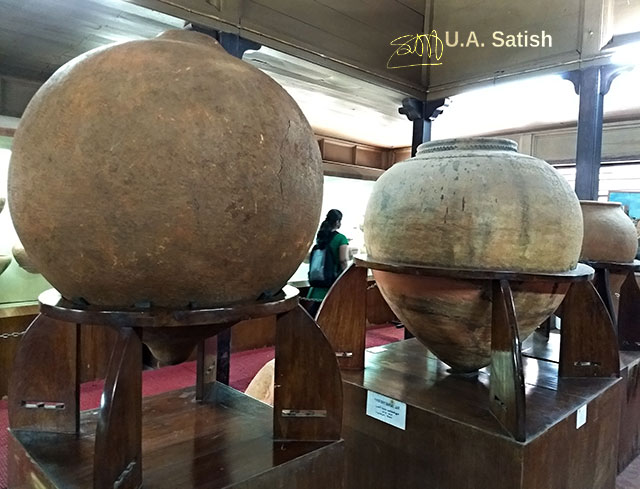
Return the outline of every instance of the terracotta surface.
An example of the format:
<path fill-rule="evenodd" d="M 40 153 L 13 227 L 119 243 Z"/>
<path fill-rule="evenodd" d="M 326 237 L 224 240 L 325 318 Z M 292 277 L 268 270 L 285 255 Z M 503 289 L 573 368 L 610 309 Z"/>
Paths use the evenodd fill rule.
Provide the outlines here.
<path fill-rule="evenodd" d="M 625 263 L 633 261 L 636 255 L 638 246 L 638 235 L 632 220 L 625 214 L 621 204 L 613 202 L 580 201 L 583 216 L 584 228 L 584 236 L 580 260 L 619 262 Z"/>
<path fill-rule="evenodd" d="M 29 273 L 35 274 L 39 273 L 37 269 L 22 245 L 18 243 L 12 247 L 12 254 L 19 266 Z"/>
<path fill-rule="evenodd" d="M 273 405 L 274 393 L 274 383 L 275 361 L 273 358 L 261 368 L 253 379 L 252 379 L 245 392 L 248 395 L 269 405 Z"/>
<path fill-rule="evenodd" d="M 432 352 L 455 370 L 465 372 L 474 371 L 489 364 L 491 351 L 491 283 L 487 281 L 467 281 L 452 279 L 412 276 L 374 270 L 374 276 L 383 295 L 400 320 Z M 521 341 L 527 338 L 561 303 L 568 289 L 568 284 L 554 286 L 542 283 L 528 283 L 520 282 L 512 285 Z"/>
<path fill-rule="evenodd" d="M 368 255 L 377 260 L 448 267 L 547 272 L 565 271 L 575 268 L 582 243 L 582 222 L 579 201 L 565 179 L 544 161 L 516 152 L 516 144 L 512 141 L 494 138 L 471 138 L 467 139 L 434 141 L 420 146 L 416 157 L 394 166 L 379 178 L 369 201 L 365 216 L 364 231 Z"/>
<path fill-rule="evenodd" d="M 157 306 L 184 307 L 190 303 L 211 306 L 247 301 L 278 291 L 292 275 L 308 251 L 318 223 L 322 196 L 322 170 L 319 150 L 310 127 L 297 105 L 279 85 L 255 68 L 227 54 L 215 41 L 203 34 L 175 30 L 155 40 L 134 41 L 92 51 L 66 64 L 46 82 L 29 104 L 15 135 L 9 179 L 9 199 L 16 229 L 33 262 L 47 280 L 69 299 L 81 297 L 91 304 L 116 307 L 150 301 Z"/>
<path fill-rule="evenodd" d="M 10 264 L 12 260 L 12 255 L 0 255 L 0 274 L 1 274 L 7 269 Z"/>
<path fill-rule="evenodd" d="M 507 140 L 487 138 L 436 141 L 421 145 L 415 158 L 394 166 L 377 181 L 366 211 L 364 232 L 368 255 L 375 260 L 455 268 L 536 272 L 556 272 L 572 270 L 576 266 L 582 241 L 582 221 L 578 199 L 562 176 L 544 161 L 516 153 L 516 143 Z M 487 365 L 490 361 L 491 317 L 491 296 L 490 283 L 412 276 L 374 271 L 374 275 L 383 295 L 396 315 L 414 335 L 443 361 L 458 371 L 472 371 Z M 521 340 L 523 340 L 560 305 L 568 286 L 512 283 Z"/>

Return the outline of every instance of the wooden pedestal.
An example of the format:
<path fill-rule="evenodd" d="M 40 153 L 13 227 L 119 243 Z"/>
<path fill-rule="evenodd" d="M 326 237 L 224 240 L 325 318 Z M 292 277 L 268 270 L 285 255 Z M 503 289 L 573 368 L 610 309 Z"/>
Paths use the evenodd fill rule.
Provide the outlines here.
<path fill-rule="evenodd" d="M 286 286 L 283 292 L 266 301 L 209 309 L 169 310 L 158 308 L 114 310 L 71 304 L 52 290 L 40 295 L 41 314 L 33 321 L 21 342 L 9 388 L 9 488 L 104 489 L 175 488 L 293 489 L 342 488 L 341 443 L 342 393 L 340 376 L 334 352 L 313 319 L 298 305 L 297 290 Z M 229 358 L 228 343 L 229 329 L 239 321 L 276 315 L 276 357 L 274 409 L 226 386 Z M 142 342 L 146 339 L 161 344 L 199 342 L 196 387 L 141 401 Z M 83 323 L 112 328 L 118 337 L 108 367 L 100 410 L 79 412 L 78 349 Z"/>
<path fill-rule="evenodd" d="M 486 368 L 473 377 L 447 374 L 447 366 L 434 357 L 416 340 L 412 339 L 386 346 L 384 351 L 377 353 L 367 351 L 364 371 L 343 371 L 344 406 L 343 433 L 346 445 L 346 489 L 434 488 L 443 489 L 613 489 L 615 485 L 619 408 L 622 385 L 619 378 L 559 378 L 557 363 L 523 358 L 527 411 L 525 440 L 521 443 L 512 438 L 491 413 L 489 398 L 489 374 Z M 402 430 L 366 415 L 367 391 L 376 392 L 406 404 L 406 429 Z M 587 406 L 586 423 L 577 429 L 577 410 Z"/>
<path fill-rule="evenodd" d="M 268 489 L 283 487 L 314 489 L 340 488 L 342 483 L 343 441 L 307 442 L 303 441 L 277 442 L 273 440 L 273 409 L 223 384 L 217 384 L 207 403 L 196 402 L 194 387 L 147 398 L 143 403 L 142 455 L 143 459 L 144 487 L 156 489 L 199 488 Z M 94 470 L 94 449 L 96 425 L 99 415 L 99 409 L 81 413 L 80 434 L 35 433 L 30 431 L 15 431 L 10 434 L 9 487 L 16 489 L 36 487 L 40 489 L 78 489 L 91 487 Z"/>
<path fill-rule="evenodd" d="M 640 351 L 619 351 L 622 395 L 620 397 L 620 417 L 617 470 L 620 474 L 640 453 Z M 548 341 L 542 334 L 534 333 L 523 343 L 523 355 L 534 358 L 558 363 L 560 352 L 560 333 L 550 333 Z"/>

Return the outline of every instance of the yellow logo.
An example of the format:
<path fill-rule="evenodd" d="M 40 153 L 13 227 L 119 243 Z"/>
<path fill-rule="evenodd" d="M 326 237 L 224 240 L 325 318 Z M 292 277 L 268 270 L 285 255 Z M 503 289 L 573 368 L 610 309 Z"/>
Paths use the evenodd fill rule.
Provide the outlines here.
<path fill-rule="evenodd" d="M 436 30 L 432 30 L 430 34 L 412 34 L 401 36 L 391 41 L 390 46 L 397 46 L 397 48 L 389 58 L 387 64 L 387 69 L 394 69 L 421 66 L 434 66 L 443 64 L 441 60 L 444 49 L 444 43 L 438 36 Z"/>

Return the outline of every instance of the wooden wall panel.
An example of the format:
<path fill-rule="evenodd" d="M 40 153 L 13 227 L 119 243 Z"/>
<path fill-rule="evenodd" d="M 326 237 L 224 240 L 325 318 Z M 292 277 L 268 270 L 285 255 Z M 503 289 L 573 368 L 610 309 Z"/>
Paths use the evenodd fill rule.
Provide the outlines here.
<path fill-rule="evenodd" d="M 606 25 L 609 1 L 573 0 L 544 0 L 533 2 L 498 0 L 490 3 L 471 0 L 449 0 L 445 2 L 435 2 L 432 26 L 442 38 L 448 30 L 452 42 L 458 31 L 460 44 L 468 40 L 470 31 L 475 32 L 479 43 L 485 42 L 485 47 L 464 46 L 450 47 L 445 46 L 442 58 L 443 65 L 431 68 L 429 78 L 429 90 L 433 97 L 456 93 L 472 83 L 492 83 L 501 78 L 528 71 L 543 70 L 559 72 L 571 69 L 566 63 L 573 62 L 576 69 L 578 60 L 586 60 L 598 55 L 599 48 L 608 41 Z M 499 31 L 510 35 L 526 31 L 531 34 L 544 32 L 551 35 L 552 47 L 493 47 L 493 33 Z"/>
<path fill-rule="evenodd" d="M 573 127 L 538 129 L 530 129 L 519 133 L 513 132 L 495 133 L 491 136 L 504 137 L 517 141 L 520 153 L 533 155 L 553 164 L 575 163 L 577 136 L 577 129 Z M 629 120 L 605 123 L 603 130 L 602 161 L 608 162 L 615 161 L 640 161 L 640 121 Z"/>
<path fill-rule="evenodd" d="M 16 351 L 20 342 L 20 337 L 10 337 L 8 338 L 0 338 L 0 399 L 7 395 L 8 391 L 8 384 Z M 0 334 L 20 332 L 24 331 L 36 316 L 35 313 L 26 314 L 0 318 Z"/>

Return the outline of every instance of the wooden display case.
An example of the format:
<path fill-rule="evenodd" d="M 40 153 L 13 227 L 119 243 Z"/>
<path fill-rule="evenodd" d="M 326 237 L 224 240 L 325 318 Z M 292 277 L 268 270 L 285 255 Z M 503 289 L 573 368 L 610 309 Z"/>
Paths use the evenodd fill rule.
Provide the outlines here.
<path fill-rule="evenodd" d="M 640 290 L 634 273 L 640 269 L 640 260 L 628 264 L 597 262 L 588 262 L 596 270 L 594 285 L 599 294 L 617 333 L 617 344 L 619 351 L 619 364 L 623 394 L 620 398 L 620 413 L 618 455 L 617 469 L 620 474 L 640 453 L 640 319 Z M 561 354 L 561 333 L 550 333 L 548 327 L 542 328 L 525 341 L 523 348 L 523 354 L 529 357 L 559 363 Z M 613 274 L 617 275 L 617 281 L 623 280 L 619 293 L 612 289 L 610 279 Z M 558 314 L 563 315 L 562 309 Z"/>
<path fill-rule="evenodd" d="M 264 489 L 272 487 L 318 489 L 343 487 L 343 443 L 341 439 L 342 389 L 339 371 L 333 351 L 316 324 L 298 303 L 297 289 L 286 287 L 282 293 L 266 301 L 211 309 L 169 310 L 160 308 L 111 310 L 69 303 L 52 290 L 40 295 L 40 314 L 27 330 L 18 350 L 9 392 L 9 489 L 32 487 L 49 488 L 137 489 L 142 486 L 156 488 Z M 273 409 L 223 384 L 229 350 L 219 351 L 216 335 L 228 335 L 229 328 L 243 320 L 276 315 L 276 385 Z M 199 343 L 196 387 L 141 399 L 142 342 L 149 338 L 173 341 L 189 338 Z M 117 336 L 108 369 L 100 409 L 79 413 L 79 347 L 84 323 L 110 328 Z"/>
<path fill-rule="evenodd" d="M 414 488 L 465 489 L 487 488 L 506 489 L 611 489 L 615 487 L 619 406 L 623 386 L 618 378 L 558 378 L 558 364 L 534 359 L 524 359 L 527 416 L 526 421 L 526 438 L 522 443 L 513 439 L 491 413 L 489 402 L 489 370 L 484 368 L 475 376 L 449 375 L 447 366 L 434 357 L 415 338 L 387 345 L 383 351 L 376 349 L 366 351 L 364 371 L 343 371 L 344 401 L 344 437 L 346 445 L 346 487 L 352 489 Z M 370 392 L 384 395 L 406 405 L 406 426 L 403 430 L 367 415 L 367 397 Z M 586 409 L 586 422 L 579 426 L 578 411 Z"/>
<path fill-rule="evenodd" d="M 332 344 L 341 366 L 345 399 L 344 420 L 348 489 L 421 488 L 457 489 L 485 487 L 512 489 L 615 489 L 622 390 L 615 332 L 605 306 L 589 279 L 593 277 L 593 268 L 587 275 L 583 266 L 566 275 L 524 274 L 478 270 L 454 270 L 371 262 L 363 257 L 334 284 L 318 313 L 317 320 Z M 492 365 L 473 375 L 454 374 L 415 339 L 364 351 L 366 266 L 396 273 L 491 281 L 492 299 Z M 511 294 L 510 281 L 570 281 L 564 304 L 563 342 L 559 345 L 559 362 L 523 357 L 517 326 L 517 314 Z M 404 430 L 370 416 L 376 395 L 385 396 L 387 405 L 406 410 Z M 395 418 L 388 409 L 380 417 Z"/>

